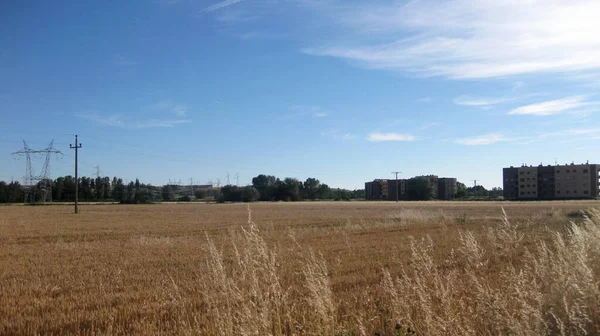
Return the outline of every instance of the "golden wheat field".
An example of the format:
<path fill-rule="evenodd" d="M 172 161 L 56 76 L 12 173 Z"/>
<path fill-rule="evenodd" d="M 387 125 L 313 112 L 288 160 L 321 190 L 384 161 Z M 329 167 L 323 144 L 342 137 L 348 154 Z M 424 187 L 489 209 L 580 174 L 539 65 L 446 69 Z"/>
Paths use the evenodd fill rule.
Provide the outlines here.
<path fill-rule="evenodd" d="M 68 334 L 129 335 L 133 334 L 272 335 L 571 335 L 600 334 L 600 213 L 593 209 L 597 202 L 531 202 L 527 203 L 459 202 L 372 203 L 368 202 L 307 202 L 299 203 L 209 204 L 111 205 L 82 205 L 78 216 L 67 206 L 0 206 L 0 334 Z"/>

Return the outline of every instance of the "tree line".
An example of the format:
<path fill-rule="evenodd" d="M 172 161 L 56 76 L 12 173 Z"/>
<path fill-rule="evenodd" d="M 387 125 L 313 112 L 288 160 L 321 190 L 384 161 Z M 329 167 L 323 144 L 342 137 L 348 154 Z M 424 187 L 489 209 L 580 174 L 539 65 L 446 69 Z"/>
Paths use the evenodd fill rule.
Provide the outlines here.
<path fill-rule="evenodd" d="M 283 179 L 278 178 L 272 175 L 268 175 L 260 174 L 252 179 L 252 184 L 248 186 L 242 187 L 227 185 L 220 189 L 220 193 L 217 197 L 217 201 L 224 202 L 282 201 L 289 202 L 308 200 L 340 200 L 363 199 L 365 198 L 364 190 L 351 190 L 336 188 L 332 188 L 315 178 L 310 177 L 303 182 L 295 178 L 288 177 Z"/>
<path fill-rule="evenodd" d="M 314 200 L 340 200 L 365 199 L 364 190 L 351 190 L 332 188 L 315 178 L 308 178 L 303 182 L 295 178 L 288 178 L 280 179 L 274 176 L 261 174 L 252 179 L 252 185 L 240 187 L 241 186 L 228 185 L 218 188 L 194 190 L 178 185 L 166 185 L 158 187 L 142 183 L 137 179 L 128 183 L 117 177 L 80 177 L 78 183 L 78 199 L 83 202 L 103 202 L 107 201 L 133 204 L 163 201 L 190 201 L 194 198 L 199 199 L 210 199 L 219 202 L 289 201 Z M 34 192 L 33 200 L 41 203 L 44 199 L 44 186 L 51 186 L 51 200 L 55 202 L 73 202 L 75 198 L 75 190 L 76 182 L 73 176 L 68 175 L 45 181 L 40 181 L 35 188 L 31 188 L 28 192 Z M 7 183 L 0 180 L 0 203 L 23 203 L 27 189 L 18 182 Z"/>
<path fill-rule="evenodd" d="M 155 199 L 155 189 L 152 185 L 140 183 L 138 179 L 125 184 L 122 178 L 114 177 L 99 177 L 95 178 L 87 177 L 80 177 L 78 183 L 78 196 L 80 201 L 89 202 L 94 202 L 111 201 L 123 203 L 152 203 Z M 9 184 L 0 180 L 0 203 L 23 203 L 26 192 L 35 193 L 31 199 L 37 202 L 44 202 L 44 190 L 45 186 L 50 186 L 51 190 L 51 200 L 57 202 L 73 202 L 75 199 L 76 182 L 73 176 L 58 177 L 54 180 L 40 181 L 35 187 L 28 190 L 18 182 L 13 181 Z"/>

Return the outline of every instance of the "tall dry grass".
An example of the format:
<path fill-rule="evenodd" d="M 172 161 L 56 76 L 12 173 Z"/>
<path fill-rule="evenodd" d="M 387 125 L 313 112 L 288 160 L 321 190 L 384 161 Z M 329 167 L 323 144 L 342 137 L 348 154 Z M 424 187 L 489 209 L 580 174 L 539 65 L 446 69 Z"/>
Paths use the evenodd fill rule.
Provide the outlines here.
<path fill-rule="evenodd" d="M 600 333 L 600 291 L 597 271 L 600 264 L 600 211 L 591 208 L 581 222 L 567 222 L 564 233 L 546 228 L 550 239 L 537 241 L 528 247 L 523 244 L 525 236 L 503 211 L 501 223 L 480 236 L 469 230 L 460 231 L 455 246 L 445 258 L 435 257 L 436 241 L 428 237 L 410 240 L 410 264 L 404 269 L 381 269 L 380 297 L 369 297 L 364 311 L 353 311 L 354 326 L 336 313 L 345 302 L 335 299 L 330 282 L 330 273 L 324 258 L 311 250 L 304 251 L 300 245 L 300 268 L 293 273 L 300 279 L 292 286 L 284 288 L 280 280 L 289 269 L 279 267 L 277 251 L 268 247 L 255 224 L 250 219 L 247 228 L 242 228 L 242 240 L 233 244 L 234 256 L 229 270 L 224 265 L 222 255 L 210 240 L 206 243 L 210 251 L 209 271 L 203 279 L 209 304 L 208 320 L 215 323 L 204 332 L 226 335 L 302 334 L 335 335 L 367 334 L 392 335 L 592 335 Z M 295 291 L 303 292 L 303 296 L 289 294 Z"/>
<path fill-rule="evenodd" d="M 587 209 L 584 216 L 564 216 L 555 210 L 551 216 L 546 210 L 532 214 L 526 209 L 515 219 L 497 208 L 478 211 L 452 204 L 443 209 L 426 206 L 400 210 L 392 205 L 363 205 L 353 218 L 340 218 L 339 209 L 331 211 L 309 203 L 307 209 L 284 218 L 279 211 L 263 223 L 249 210 L 240 209 L 233 218 L 240 218 L 245 210 L 249 217 L 245 224 L 222 225 L 220 221 L 232 207 L 202 207 L 215 219 L 211 224 L 174 224 L 170 216 L 155 214 L 163 224 L 144 224 L 148 217 L 143 212 L 131 217 L 132 224 L 101 221 L 95 227 L 78 224 L 40 226 L 32 221 L 16 220 L 14 226 L 0 226 L 0 334 L 67 334 L 298 335 L 600 335 L 600 210 Z M 183 217 L 178 207 L 180 219 L 193 221 L 194 216 Z M 296 204 L 281 209 L 299 211 Z M 223 209 L 218 216 L 210 209 Z M 330 211 L 317 217 L 315 211 Z"/>

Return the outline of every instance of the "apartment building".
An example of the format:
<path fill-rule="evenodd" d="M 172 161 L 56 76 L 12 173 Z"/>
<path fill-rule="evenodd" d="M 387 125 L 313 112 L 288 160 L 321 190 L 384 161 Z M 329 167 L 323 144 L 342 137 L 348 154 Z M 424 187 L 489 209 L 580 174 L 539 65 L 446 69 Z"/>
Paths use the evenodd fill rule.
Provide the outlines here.
<path fill-rule="evenodd" d="M 406 188 L 406 179 L 402 179 L 394 180 L 390 179 L 387 183 L 388 183 L 388 200 L 391 201 L 395 201 L 396 199 L 401 200 L 405 200 L 407 199 Z M 398 194 L 398 197 L 395 195 Z"/>
<path fill-rule="evenodd" d="M 457 178 L 439 178 L 438 181 L 437 198 L 441 200 L 451 200 L 456 198 L 457 188 Z"/>
<path fill-rule="evenodd" d="M 563 165 L 531 166 L 512 167 L 503 169 L 503 174 L 504 198 L 510 200 L 541 200 L 564 199 L 596 199 L 600 197 L 599 191 L 600 181 L 600 165 L 594 164 L 572 164 Z"/>
<path fill-rule="evenodd" d="M 366 199 L 371 200 L 388 200 L 388 180 L 380 179 L 373 180 L 375 181 L 365 183 L 365 191 Z"/>
<path fill-rule="evenodd" d="M 383 179 L 377 179 L 373 181 L 365 183 L 365 192 L 367 200 L 387 200 L 391 201 L 400 200 L 408 200 L 410 191 L 408 185 L 408 179 L 391 179 L 387 180 Z M 443 200 L 450 200 L 456 198 L 457 186 L 457 178 L 439 178 L 435 175 L 418 176 L 427 179 L 432 189 L 434 197 Z"/>

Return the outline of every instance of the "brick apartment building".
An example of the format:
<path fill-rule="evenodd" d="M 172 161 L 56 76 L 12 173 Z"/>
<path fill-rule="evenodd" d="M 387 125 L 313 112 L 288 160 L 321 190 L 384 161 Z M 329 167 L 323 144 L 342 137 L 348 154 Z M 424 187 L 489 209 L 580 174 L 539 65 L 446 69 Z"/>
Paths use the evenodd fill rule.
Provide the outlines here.
<path fill-rule="evenodd" d="M 408 188 L 408 179 L 375 179 L 377 180 L 365 183 L 365 192 L 367 200 L 384 200 L 395 201 L 396 199 L 401 200 L 407 200 L 410 192 Z M 426 176 L 419 176 L 427 179 L 434 190 L 433 193 L 437 199 L 444 200 L 456 199 L 457 185 L 457 178 L 439 178 L 435 175 L 428 175 Z M 396 193 L 399 196 L 396 198 Z"/>
<path fill-rule="evenodd" d="M 565 199 L 598 199 L 600 196 L 600 165 L 596 164 L 572 164 L 567 165 L 527 166 L 503 168 L 503 188 L 504 198 L 508 200 L 542 200 Z"/>
<path fill-rule="evenodd" d="M 370 200 L 387 200 L 389 196 L 388 195 L 388 180 L 382 179 L 377 179 L 373 181 L 365 183 L 365 190 L 366 198 Z"/>

